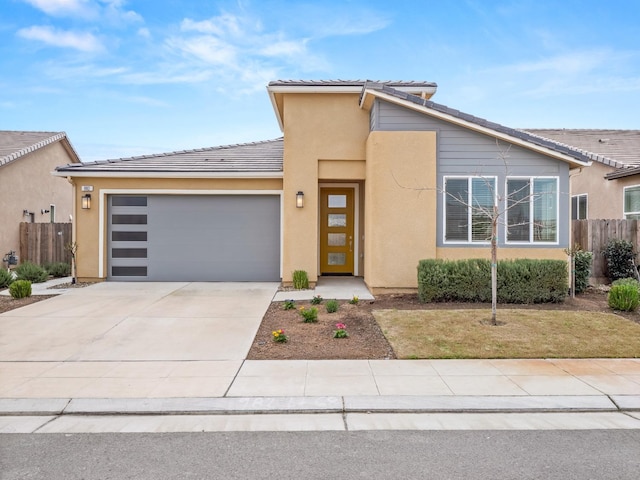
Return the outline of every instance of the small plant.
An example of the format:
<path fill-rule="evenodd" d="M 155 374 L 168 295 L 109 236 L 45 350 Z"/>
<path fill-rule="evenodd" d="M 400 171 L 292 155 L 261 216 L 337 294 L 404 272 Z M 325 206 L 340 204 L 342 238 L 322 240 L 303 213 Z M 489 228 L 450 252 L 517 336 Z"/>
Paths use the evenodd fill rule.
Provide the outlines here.
<path fill-rule="evenodd" d="M 634 279 L 629 278 L 627 279 L 621 279 L 614 282 L 608 295 L 608 304 L 612 309 L 620 311 L 635 311 L 640 303 L 640 284 Z"/>
<path fill-rule="evenodd" d="M 295 289 L 300 290 L 304 289 L 308 289 L 309 287 L 308 275 L 306 271 L 302 270 L 295 270 L 293 273 L 293 285 Z"/>
<path fill-rule="evenodd" d="M 14 280 L 9 287 L 9 291 L 12 297 L 15 299 L 30 297 L 32 293 L 31 282 L 27 280 Z"/>
<path fill-rule="evenodd" d="M 17 275 L 17 280 L 27 280 L 33 283 L 40 283 L 45 282 L 48 278 L 48 274 L 46 270 L 39 266 L 31 262 L 25 261 L 16 268 L 15 271 Z"/>
<path fill-rule="evenodd" d="M 295 301 L 293 300 L 285 300 L 283 303 L 283 309 L 286 310 L 291 310 L 296 308 Z"/>
<path fill-rule="evenodd" d="M 318 309 L 315 307 L 307 308 L 303 307 L 300 307 L 299 312 L 303 319 L 303 323 L 313 323 L 317 322 L 318 318 Z"/>
<path fill-rule="evenodd" d="M 350 301 L 349 299 L 349 303 L 353 305 L 357 305 L 359 302 L 359 300 L 358 296 L 354 295 Z"/>
<path fill-rule="evenodd" d="M 323 299 L 320 295 L 315 295 L 311 300 L 311 304 L 314 305 L 318 305 L 322 303 Z"/>
<path fill-rule="evenodd" d="M 285 343 L 288 341 L 288 337 L 285 333 L 283 329 L 280 329 L 273 331 L 272 334 L 274 342 L 281 343 Z"/>
<path fill-rule="evenodd" d="M 334 313 L 338 311 L 339 307 L 339 303 L 337 300 L 333 299 L 327 301 L 325 307 L 327 312 L 330 313 Z"/>
<path fill-rule="evenodd" d="M 336 326 L 336 330 L 333 331 L 333 338 L 347 338 L 349 335 L 347 331 L 346 330 L 346 325 L 343 323 L 338 323 L 334 326 Z"/>
<path fill-rule="evenodd" d="M 9 286 L 14 280 L 13 274 L 9 271 L 2 268 L 0 268 L 0 288 L 5 288 Z"/>
<path fill-rule="evenodd" d="M 45 270 L 54 277 L 58 278 L 65 277 L 69 276 L 71 271 L 71 267 L 68 263 L 62 262 L 55 262 L 57 263 L 52 263 L 45 266 Z"/>

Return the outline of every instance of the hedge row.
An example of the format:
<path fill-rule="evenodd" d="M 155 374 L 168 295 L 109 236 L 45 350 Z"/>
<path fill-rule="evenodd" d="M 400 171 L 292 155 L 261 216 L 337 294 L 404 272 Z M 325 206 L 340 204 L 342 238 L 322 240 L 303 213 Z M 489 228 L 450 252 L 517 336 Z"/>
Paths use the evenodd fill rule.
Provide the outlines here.
<path fill-rule="evenodd" d="M 491 265 L 489 260 L 481 259 L 470 259 L 457 261 L 437 260 L 421 260 L 418 266 L 418 294 L 421 302 L 461 301 L 466 302 L 491 302 Z M 562 302 L 568 293 L 568 270 L 566 261 L 556 260 L 541 260 L 521 259 L 519 260 L 499 261 L 497 268 L 497 302 L 502 303 L 539 303 Z"/>

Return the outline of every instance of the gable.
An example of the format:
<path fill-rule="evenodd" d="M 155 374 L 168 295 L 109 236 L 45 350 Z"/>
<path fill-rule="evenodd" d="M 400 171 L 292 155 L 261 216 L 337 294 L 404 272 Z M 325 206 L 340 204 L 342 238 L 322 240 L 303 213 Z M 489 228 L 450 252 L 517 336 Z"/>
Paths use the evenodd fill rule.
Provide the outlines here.
<path fill-rule="evenodd" d="M 503 173 L 508 168 L 510 175 L 530 175 L 533 170 L 539 175 L 556 175 L 560 172 L 568 172 L 568 167 L 566 163 L 489 136 L 437 118 L 382 100 L 377 99 L 371 110 L 371 127 L 373 131 L 437 131 L 437 154 L 439 171 L 451 174 L 457 173 L 490 175 Z M 507 161 L 508 167 L 504 167 Z"/>

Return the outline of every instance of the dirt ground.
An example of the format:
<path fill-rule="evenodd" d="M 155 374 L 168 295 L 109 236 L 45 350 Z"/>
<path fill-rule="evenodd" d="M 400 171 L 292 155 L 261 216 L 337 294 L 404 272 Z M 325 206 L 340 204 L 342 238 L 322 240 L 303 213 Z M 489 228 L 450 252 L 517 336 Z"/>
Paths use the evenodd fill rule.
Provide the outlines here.
<path fill-rule="evenodd" d="M 393 309 L 400 310 L 429 309 L 490 309 L 490 304 L 448 302 L 423 304 L 418 301 L 417 294 L 378 295 L 375 301 L 360 301 L 358 305 L 351 305 L 346 301 L 340 302 L 340 310 L 331 314 L 327 313 L 324 304 L 318 305 L 318 323 L 303 323 L 297 309 L 300 307 L 311 308 L 310 302 L 296 302 L 296 310 L 284 310 L 282 302 L 273 302 L 267 311 L 249 352 L 248 359 L 376 359 L 397 358 L 372 315 L 373 310 Z M 591 288 L 574 299 L 568 298 L 562 303 L 527 305 L 499 305 L 498 308 L 512 308 L 591 311 L 602 312 L 612 312 L 607 303 L 607 292 L 601 289 Z M 345 323 L 349 337 L 344 339 L 332 338 L 336 323 Z M 285 343 L 273 342 L 272 331 L 283 329 L 290 340 Z M 640 314 L 615 312 L 640 324 Z"/>

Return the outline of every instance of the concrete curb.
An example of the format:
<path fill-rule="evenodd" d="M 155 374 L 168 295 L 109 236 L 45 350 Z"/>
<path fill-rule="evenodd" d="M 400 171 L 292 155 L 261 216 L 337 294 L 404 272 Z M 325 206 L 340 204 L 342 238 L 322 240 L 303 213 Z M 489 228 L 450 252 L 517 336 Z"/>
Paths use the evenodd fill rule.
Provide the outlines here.
<path fill-rule="evenodd" d="M 368 413 L 496 413 L 621 412 L 640 411 L 640 396 L 618 396 L 611 398 L 603 396 L 464 396 L 347 396 L 303 397 L 246 397 L 202 398 L 138 398 L 104 399 L 85 398 L 69 399 L 0 399 L 0 416 L 92 415 L 211 415 L 287 414 Z"/>

